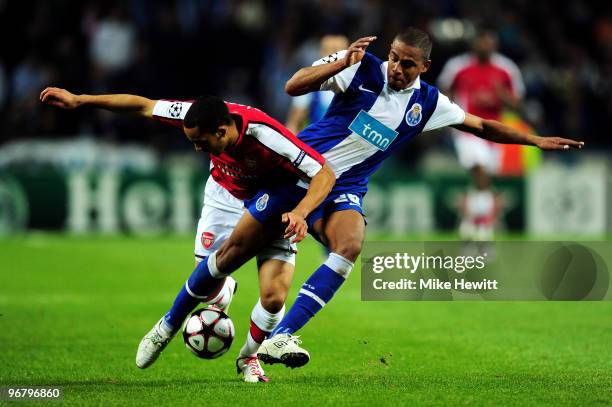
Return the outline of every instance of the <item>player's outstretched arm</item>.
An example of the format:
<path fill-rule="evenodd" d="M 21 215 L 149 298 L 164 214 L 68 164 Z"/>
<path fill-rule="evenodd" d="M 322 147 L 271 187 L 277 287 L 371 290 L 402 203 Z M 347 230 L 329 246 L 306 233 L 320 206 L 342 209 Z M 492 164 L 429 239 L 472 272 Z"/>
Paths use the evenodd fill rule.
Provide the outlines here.
<path fill-rule="evenodd" d="M 463 124 L 452 126 L 459 130 L 469 132 L 484 139 L 498 143 L 505 144 L 514 144 L 531 145 L 536 146 L 543 150 L 566 150 L 571 148 L 580 149 L 584 146 L 584 142 L 558 137 L 543 137 L 514 129 L 497 121 L 484 119 L 467 113 Z"/>
<path fill-rule="evenodd" d="M 307 225 L 305 219 L 316 207 L 320 205 L 327 196 L 335 184 L 336 178 L 335 174 L 327 162 L 312 178 L 305 196 L 292 211 L 282 214 L 282 222 L 288 224 L 283 237 L 287 238 L 295 235 L 291 242 L 298 243 L 306 237 L 307 229 Z"/>
<path fill-rule="evenodd" d="M 350 66 L 360 62 L 364 55 L 366 47 L 377 38 L 370 35 L 370 37 L 363 37 L 357 40 L 350 45 L 344 57 L 334 62 L 302 68 L 293 75 L 285 85 L 285 91 L 291 96 L 299 96 L 311 92 L 320 90 L 321 85 L 328 79 Z"/>
<path fill-rule="evenodd" d="M 94 95 L 85 95 L 87 94 L 76 95 L 64 89 L 55 87 L 48 87 L 40 93 L 40 99 L 43 103 L 65 109 L 74 109 L 78 107 L 87 105 L 112 111 L 132 114 L 144 117 L 151 118 L 156 101 L 141 96 L 126 94 Z"/>

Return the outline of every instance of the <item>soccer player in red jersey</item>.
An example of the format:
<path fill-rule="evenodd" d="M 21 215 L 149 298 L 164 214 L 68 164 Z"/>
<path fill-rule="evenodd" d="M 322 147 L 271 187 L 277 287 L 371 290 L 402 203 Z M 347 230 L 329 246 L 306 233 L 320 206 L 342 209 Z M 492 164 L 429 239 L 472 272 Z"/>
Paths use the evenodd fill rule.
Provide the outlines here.
<path fill-rule="evenodd" d="M 66 109 L 87 105 L 118 112 L 125 112 L 157 120 L 181 129 L 198 151 L 210 152 L 211 174 L 206 184 L 203 208 L 195 241 L 196 262 L 214 253 L 229 236 L 244 213 L 243 200 L 250 198 L 262 187 L 294 183 L 298 179 L 312 179 L 311 184 L 316 196 L 315 201 L 324 197 L 335 177 L 325 164 L 322 157 L 299 140 L 278 122 L 260 110 L 249 106 L 225 102 L 213 96 L 202 97 L 194 101 L 162 100 L 157 101 L 134 95 L 75 95 L 61 88 L 47 88 L 41 94 L 41 102 Z M 283 215 L 288 224 L 283 238 L 277 238 L 278 231 L 270 231 L 267 236 L 262 236 L 262 243 L 258 255 L 260 299 L 252 310 L 249 333 L 237 360 L 237 368 L 248 382 L 268 381 L 256 357 L 257 348 L 284 315 L 284 304 L 294 271 L 296 247 L 287 237 L 295 234 L 298 241 L 305 237 L 306 227 L 303 217 L 290 212 Z M 200 298 L 186 287 L 188 294 L 227 311 L 236 287 L 235 279 L 228 276 L 221 288 L 215 295 Z M 170 328 L 165 322 L 160 321 L 148 337 L 168 337 L 167 332 Z M 137 366 L 147 368 L 155 359 L 137 356 Z M 153 342 L 154 349 L 164 346 Z M 173 332 L 179 326 L 171 326 Z M 324 181 L 318 182 L 317 177 Z"/>
<path fill-rule="evenodd" d="M 514 62 L 497 52 L 497 38 L 493 31 L 482 30 L 474 39 L 471 52 L 456 56 L 447 61 L 438 78 L 438 86 L 444 92 L 468 113 L 487 119 L 501 121 L 503 110 L 517 110 L 525 91 L 520 71 Z M 490 188 L 490 175 L 498 172 L 500 168 L 502 146 L 477 137 L 471 134 L 457 130 L 452 130 L 454 142 L 460 164 L 471 172 L 475 189 L 469 190 L 459 207 L 462 217 L 460 228 L 461 237 L 468 240 L 490 240 L 493 236 L 493 228 L 502 202 Z"/>

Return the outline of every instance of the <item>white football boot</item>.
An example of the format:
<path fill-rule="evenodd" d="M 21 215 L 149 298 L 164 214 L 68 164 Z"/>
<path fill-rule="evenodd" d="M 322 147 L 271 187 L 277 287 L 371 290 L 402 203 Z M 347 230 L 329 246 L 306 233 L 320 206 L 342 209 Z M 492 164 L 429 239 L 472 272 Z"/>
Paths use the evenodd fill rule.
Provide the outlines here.
<path fill-rule="evenodd" d="M 257 355 L 259 359 L 266 364 L 281 363 L 288 367 L 294 368 L 302 366 L 309 362 L 310 357 L 308 351 L 300 347 L 301 341 L 298 336 L 294 336 L 286 334 L 277 334 L 272 338 L 264 340 L 258 350 Z"/>
<path fill-rule="evenodd" d="M 264 382 L 268 382 L 269 380 L 259 362 L 258 357 L 239 357 L 236 361 L 236 366 L 238 375 L 242 372 L 244 381 L 251 383 Z"/>
<path fill-rule="evenodd" d="M 153 364 L 174 336 L 174 334 L 170 334 L 160 327 L 163 318 L 163 316 L 144 337 L 141 341 L 138 348 L 136 358 L 136 363 L 137 367 L 144 369 Z"/>
<path fill-rule="evenodd" d="M 221 291 L 217 296 L 218 297 L 214 299 L 207 305 L 212 305 L 217 307 L 221 309 L 225 314 L 228 314 L 229 307 L 234 295 L 237 291 L 238 284 L 234 278 L 230 276 L 228 276 Z"/>

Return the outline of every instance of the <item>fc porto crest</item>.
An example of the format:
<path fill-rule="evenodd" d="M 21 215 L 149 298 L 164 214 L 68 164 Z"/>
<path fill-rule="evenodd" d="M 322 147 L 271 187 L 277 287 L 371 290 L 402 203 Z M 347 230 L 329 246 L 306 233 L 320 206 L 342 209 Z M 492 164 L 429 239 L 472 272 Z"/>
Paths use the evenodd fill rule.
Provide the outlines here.
<path fill-rule="evenodd" d="M 422 116 L 422 106 L 418 103 L 414 103 L 406 114 L 405 118 L 406 122 L 408 125 L 413 127 L 417 125 L 421 122 Z"/>
<path fill-rule="evenodd" d="M 201 242 L 204 248 L 208 249 L 213 245 L 215 237 L 213 233 L 207 232 L 206 231 L 202 233 L 201 238 Z"/>
<path fill-rule="evenodd" d="M 256 209 L 260 212 L 264 210 L 267 206 L 269 199 L 269 195 L 266 193 L 256 200 Z"/>

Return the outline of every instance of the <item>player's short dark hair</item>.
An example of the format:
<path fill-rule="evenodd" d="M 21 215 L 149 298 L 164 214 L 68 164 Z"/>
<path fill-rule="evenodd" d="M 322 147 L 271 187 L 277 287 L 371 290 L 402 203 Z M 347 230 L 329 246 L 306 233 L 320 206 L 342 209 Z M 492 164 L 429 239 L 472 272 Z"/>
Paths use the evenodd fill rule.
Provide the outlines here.
<path fill-rule="evenodd" d="M 228 125 L 233 123 L 227 106 L 223 100 L 217 96 L 205 95 L 197 98 L 189 109 L 185 116 L 183 124 L 186 128 L 190 128 L 198 127 L 201 132 L 208 133 L 215 133 L 220 125 Z"/>
<path fill-rule="evenodd" d="M 422 50 L 424 57 L 427 61 L 430 57 L 432 47 L 432 43 L 431 39 L 427 33 L 419 29 L 412 27 L 408 27 L 403 31 L 397 34 L 394 40 L 397 40 L 405 44 Z"/>

